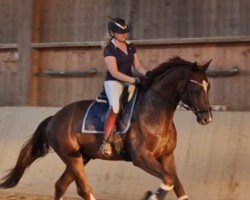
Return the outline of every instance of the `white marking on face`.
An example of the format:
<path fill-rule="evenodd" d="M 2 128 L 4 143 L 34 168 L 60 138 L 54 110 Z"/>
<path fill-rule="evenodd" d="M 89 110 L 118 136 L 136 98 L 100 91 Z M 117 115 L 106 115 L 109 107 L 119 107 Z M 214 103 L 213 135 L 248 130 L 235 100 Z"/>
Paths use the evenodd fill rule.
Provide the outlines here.
<path fill-rule="evenodd" d="M 204 79 L 202 83 L 204 89 L 207 95 L 208 89 L 209 82 L 208 84 Z"/>
<path fill-rule="evenodd" d="M 208 87 L 209 83 L 204 80 L 203 79 L 202 83 L 200 83 L 194 80 L 189 80 L 192 82 L 199 85 L 199 86 L 203 87 L 203 88 L 205 92 L 207 96 L 208 94 Z"/>

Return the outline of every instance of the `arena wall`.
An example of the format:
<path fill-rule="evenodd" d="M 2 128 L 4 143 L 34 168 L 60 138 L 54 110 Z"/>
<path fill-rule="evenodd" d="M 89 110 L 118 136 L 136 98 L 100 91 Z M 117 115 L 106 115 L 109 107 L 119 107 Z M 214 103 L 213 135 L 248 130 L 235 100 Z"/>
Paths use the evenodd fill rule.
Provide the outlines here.
<path fill-rule="evenodd" d="M 191 112 L 183 111 L 177 111 L 175 115 L 175 121 L 178 133 L 178 144 L 175 154 L 178 173 L 183 184 L 190 199 L 219 200 L 238 200 L 247 199 L 250 195 L 249 187 L 250 185 L 250 177 L 249 173 L 250 165 L 250 139 L 249 132 L 250 126 L 249 122 L 250 116 L 250 112 L 213 112 L 214 119 L 212 123 L 206 126 L 202 126 L 197 123 L 194 116 Z M 95 195 L 99 199 L 119 199 L 123 200 L 140 199 L 146 190 L 155 190 L 162 181 L 153 177 L 138 168 L 134 167 L 131 163 L 95 160 L 90 162 L 87 166 L 87 173 Z M 0 107 L 0 174 L 14 165 L 20 149 L 22 145 L 34 131 L 40 122 L 46 117 L 53 114 L 59 110 L 59 107 L 48 108 L 40 107 Z M 53 195 L 54 183 L 62 173 L 64 169 L 64 165 L 56 155 L 52 152 L 46 157 L 35 162 L 27 171 L 17 187 L 6 191 L 38 194 Z M 76 192 L 75 185 L 73 184 L 65 195 L 69 197 L 77 197 Z M 177 199 L 171 191 L 168 199 L 172 200 Z"/>

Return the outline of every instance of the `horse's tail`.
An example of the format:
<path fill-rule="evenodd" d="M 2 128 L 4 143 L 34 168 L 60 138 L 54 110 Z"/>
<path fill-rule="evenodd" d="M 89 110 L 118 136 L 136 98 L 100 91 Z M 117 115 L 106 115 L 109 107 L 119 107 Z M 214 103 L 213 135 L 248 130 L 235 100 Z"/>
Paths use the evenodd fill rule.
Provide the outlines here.
<path fill-rule="evenodd" d="M 26 169 L 27 168 L 37 159 L 46 155 L 49 151 L 49 145 L 46 139 L 45 134 L 45 130 L 47 126 L 48 123 L 52 117 L 52 115 L 44 120 L 40 123 L 32 137 L 23 145 L 20 151 L 20 153 L 15 166 L 13 169 L 8 170 L 6 174 L 2 179 L 0 183 L 0 188 L 10 188 L 16 186 L 20 180 L 24 173 Z"/>

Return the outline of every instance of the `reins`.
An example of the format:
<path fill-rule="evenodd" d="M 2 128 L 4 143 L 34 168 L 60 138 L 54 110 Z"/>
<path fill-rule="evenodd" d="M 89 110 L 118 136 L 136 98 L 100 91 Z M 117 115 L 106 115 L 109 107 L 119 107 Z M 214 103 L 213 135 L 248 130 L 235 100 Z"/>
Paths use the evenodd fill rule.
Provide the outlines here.
<path fill-rule="evenodd" d="M 150 88 L 149 90 L 154 93 L 156 94 L 163 99 L 169 102 L 175 104 L 173 105 L 179 106 L 185 108 L 185 109 L 190 111 L 190 110 L 194 111 L 192 109 L 183 103 L 178 103 L 177 101 L 169 99 L 169 98 L 164 96 L 157 91 L 153 89 Z"/>

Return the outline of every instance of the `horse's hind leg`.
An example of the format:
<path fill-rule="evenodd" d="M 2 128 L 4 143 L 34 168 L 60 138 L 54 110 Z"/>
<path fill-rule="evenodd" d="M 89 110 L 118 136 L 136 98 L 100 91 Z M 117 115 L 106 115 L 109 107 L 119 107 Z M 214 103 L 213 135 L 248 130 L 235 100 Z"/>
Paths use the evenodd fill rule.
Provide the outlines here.
<path fill-rule="evenodd" d="M 69 185 L 74 181 L 74 177 L 73 176 L 70 172 L 69 168 L 67 166 L 64 172 L 60 178 L 58 180 L 55 185 L 55 200 L 61 200 Z M 84 160 L 84 165 L 86 165 L 90 159 L 89 158 Z"/>
<path fill-rule="evenodd" d="M 94 196 L 92 194 L 92 189 L 88 183 L 87 175 L 86 174 L 82 157 L 68 157 L 67 162 L 67 167 L 69 167 L 70 171 L 72 174 L 76 183 L 77 187 L 77 191 L 79 196 L 86 200 L 95 200 Z"/>
<path fill-rule="evenodd" d="M 65 192 L 65 189 L 60 189 L 70 184 L 73 180 L 76 182 L 78 195 L 82 197 L 83 199 L 88 200 L 96 200 L 92 194 L 92 189 L 88 183 L 87 176 L 85 172 L 84 165 L 84 161 L 82 156 L 79 150 L 74 150 L 73 152 L 69 153 L 64 152 L 63 154 L 62 151 L 59 155 L 64 162 L 66 164 L 67 168 L 65 172 L 60 178 L 58 181 L 58 186 L 59 190 L 57 198 L 61 198 L 59 194 Z M 62 184 L 61 186 L 63 187 L 59 188 L 60 184 Z M 69 152 L 68 149 L 67 152 Z"/>
<path fill-rule="evenodd" d="M 74 179 L 70 172 L 68 168 L 66 168 L 64 172 L 60 178 L 58 180 L 55 185 L 55 200 L 60 200 L 64 194 L 69 185 L 74 181 Z"/>
<path fill-rule="evenodd" d="M 95 200 L 94 196 L 92 194 L 92 189 L 88 183 L 88 182 L 84 167 L 83 168 L 83 163 L 79 160 L 75 160 L 74 163 L 74 167 L 72 169 L 74 176 L 77 187 L 77 189 L 79 196 L 80 196 L 86 200 Z"/>

